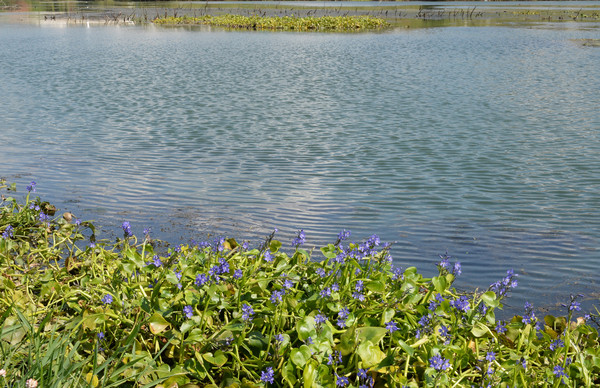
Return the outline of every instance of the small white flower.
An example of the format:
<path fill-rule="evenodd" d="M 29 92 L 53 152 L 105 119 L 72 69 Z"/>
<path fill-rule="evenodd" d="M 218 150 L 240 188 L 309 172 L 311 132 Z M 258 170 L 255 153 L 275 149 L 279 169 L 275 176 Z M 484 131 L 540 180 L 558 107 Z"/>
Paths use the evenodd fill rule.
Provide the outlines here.
<path fill-rule="evenodd" d="M 33 379 L 28 379 L 26 382 L 26 388 L 35 388 L 39 385 L 38 384 L 37 380 Z"/>
<path fill-rule="evenodd" d="M 5 377 L 6 375 L 6 370 L 4 369 L 0 369 L 0 377 Z"/>

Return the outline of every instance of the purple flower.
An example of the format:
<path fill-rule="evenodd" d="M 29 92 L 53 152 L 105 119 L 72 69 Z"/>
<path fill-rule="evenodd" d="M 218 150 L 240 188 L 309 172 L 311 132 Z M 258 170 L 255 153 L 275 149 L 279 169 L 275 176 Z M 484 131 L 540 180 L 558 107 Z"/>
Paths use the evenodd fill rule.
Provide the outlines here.
<path fill-rule="evenodd" d="M 325 299 L 326 298 L 331 297 L 331 289 L 328 287 L 322 290 L 321 290 L 320 294 L 321 298 Z"/>
<path fill-rule="evenodd" d="M 326 316 L 322 314 L 317 314 L 315 317 L 315 323 L 318 329 L 319 327 L 328 320 Z"/>
<path fill-rule="evenodd" d="M 503 334 L 506 333 L 507 330 L 505 326 L 502 322 L 499 321 L 497 324 L 495 329 L 497 333 Z"/>
<path fill-rule="evenodd" d="M 396 323 L 393 321 L 391 321 L 386 323 L 386 329 L 392 333 L 398 330 L 399 330 Z"/>
<path fill-rule="evenodd" d="M 304 244 L 305 242 L 305 233 L 301 228 L 298 233 L 296 238 L 292 241 L 292 247 L 298 248 L 299 246 Z"/>
<path fill-rule="evenodd" d="M 209 279 L 207 275 L 205 274 L 198 274 L 196 277 L 195 282 L 194 282 L 197 287 L 201 287 L 209 281 Z"/>
<path fill-rule="evenodd" d="M 183 312 L 189 320 L 190 319 L 193 317 L 193 310 L 192 306 L 188 305 L 183 308 Z"/>
<path fill-rule="evenodd" d="M 363 369 L 359 369 L 358 373 L 357 374 L 358 378 L 362 380 L 366 380 L 368 376 L 367 374 L 369 369 L 367 368 Z"/>
<path fill-rule="evenodd" d="M 448 270 L 450 266 L 449 258 L 452 257 L 446 253 L 443 255 L 439 255 L 441 261 L 437 264 L 439 269 L 442 270 Z"/>
<path fill-rule="evenodd" d="M 241 279 L 243 276 L 243 271 L 241 269 L 237 269 L 234 271 L 233 278 L 236 279 Z"/>
<path fill-rule="evenodd" d="M 267 250 L 265 250 L 263 257 L 265 261 L 270 262 L 273 260 L 273 256 L 268 248 Z"/>
<path fill-rule="evenodd" d="M 13 238 L 14 235 L 13 234 L 14 229 L 11 225 L 7 225 L 3 233 L 2 232 L 2 237 L 5 239 Z"/>
<path fill-rule="evenodd" d="M 153 259 L 153 263 L 152 264 L 157 268 L 162 266 L 163 264 L 159 256 L 158 255 L 154 255 L 152 261 Z"/>
<path fill-rule="evenodd" d="M 489 362 L 496 360 L 496 353 L 492 351 L 493 352 L 487 352 L 485 359 Z"/>
<path fill-rule="evenodd" d="M 452 270 L 452 274 L 456 277 L 461 275 L 462 274 L 462 270 L 461 263 L 459 262 L 455 262 Z"/>
<path fill-rule="evenodd" d="M 290 289 L 294 287 L 294 283 L 287 279 L 286 279 L 283 284 L 284 288 L 286 289 Z"/>
<path fill-rule="evenodd" d="M 356 291 L 358 292 L 362 292 L 363 290 L 364 285 L 362 280 L 357 280 L 355 287 Z"/>
<path fill-rule="evenodd" d="M 353 292 L 352 297 L 357 300 L 361 301 L 361 302 L 365 300 L 365 296 L 362 294 L 358 292 Z"/>
<path fill-rule="evenodd" d="M 268 367 L 266 370 L 261 372 L 261 381 L 263 381 L 265 383 L 274 383 L 274 371 L 272 367 Z"/>
<path fill-rule="evenodd" d="M 561 379 L 561 383 L 564 384 L 565 384 L 564 378 L 569 378 L 568 374 L 564 372 L 564 368 L 562 366 L 558 365 L 556 367 L 555 365 L 553 372 L 556 377 L 560 377 Z"/>
<path fill-rule="evenodd" d="M 559 348 L 564 347 L 564 342 L 559 338 L 557 339 L 551 343 L 549 347 L 551 351 L 553 351 Z"/>
<path fill-rule="evenodd" d="M 338 239 L 340 242 L 345 240 L 349 238 L 351 234 L 351 231 L 343 229 L 338 235 Z"/>
<path fill-rule="evenodd" d="M 322 268 L 319 267 L 315 270 L 318 275 L 322 278 L 326 277 L 327 275 L 326 276 L 326 271 Z"/>
<path fill-rule="evenodd" d="M 42 211 L 39 215 L 39 220 L 42 222 L 46 222 L 50 220 L 50 217 L 43 212 Z"/>
<path fill-rule="evenodd" d="M 242 307 L 242 319 L 245 321 L 252 321 L 252 316 L 255 313 L 252 307 L 246 303 L 244 303 L 244 304 Z"/>
<path fill-rule="evenodd" d="M 338 283 L 334 283 L 331 287 L 331 291 L 333 292 L 337 292 L 339 291 L 339 287 Z"/>
<path fill-rule="evenodd" d="M 122 228 L 124 233 L 124 238 L 130 237 L 133 235 L 132 232 L 130 223 L 128 221 L 124 221 L 122 224 Z"/>
<path fill-rule="evenodd" d="M 336 374 L 337 379 L 336 384 L 339 387 L 346 387 L 349 383 L 349 382 L 348 378 L 344 376 L 340 376 Z"/>
<path fill-rule="evenodd" d="M 281 334 L 276 334 L 274 337 L 275 340 L 280 343 L 284 341 L 284 336 Z"/>
<path fill-rule="evenodd" d="M 112 295 L 108 294 L 106 294 L 101 300 L 104 304 L 108 305 L 112 303 L 113 302 L 113 298 Z"/>
<path fill-rule="evenodd" d="M 465 312 L 469 311 L 470 307 L 469 299 L 465 296 L 461 296 L 459 299 L 451 301 L 450 305 L 454 307 L 458 310 L 464 312 Z"/>
<path fill-rule="evenodd" d="M 429 359 L 430 365 L 433 368 L 438 371 L 444 371 L 451 367 L 450 366 L 449 361 L 445 359 L 439 355 L 435 355 Z"/>
<path fill-rule="evenodd" d="M 103 332 L 99 332 L 98 334 L 97 332 L 97 337 L 99 340 L 103 340 L 105 337 L 104 333 Z"/>
<path fill-rule="evenodd" d="M 271 304 L 272 303 L 276 305 L 284 300 L 281 299 L 284 294 L 284 292 L 282 291 L 276 290 L 274 291 L 273 291 L 270 297 Z"/>
<path fill-rule="evenodd" d="M 336 365 L 342 362 L 342 357 L 341 352 L 337 351 L 334 351 L 333 353 L 328 356 L 328 360 L 327 364 L 330 365 L 336 364 Z"/>
<path fill-rule="evenodd" d="M 26 186 L 26 190 L 29 192 L 36 192 L 36 182 L 32 180 L 30 184 Z"/>

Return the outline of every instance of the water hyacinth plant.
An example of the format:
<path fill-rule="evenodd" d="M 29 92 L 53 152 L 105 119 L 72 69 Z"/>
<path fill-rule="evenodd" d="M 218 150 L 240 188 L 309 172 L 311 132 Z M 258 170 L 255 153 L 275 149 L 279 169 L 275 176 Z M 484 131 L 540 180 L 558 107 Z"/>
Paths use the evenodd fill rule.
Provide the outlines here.
<path fill-rule="evenodd" d="M 579 295 L 571 297 L 563 317 L 538 317 L 529 303 L 522 314 L 507 321 L 497 321 L 495 313 L 517 282 L 513 271 L 483 292 L 458 292 L 452 285 L 462 269 L 442 254 L 437 276 L 425 279 L 413 266 L 402 270 L 393 266 L 389 246 L 373 236 L 362 242 L 349 242 L 349 232 L 343 231 L 335 243 L 323 247 L 314 255 L 309 254 L 305 232 L 300 230 L 295 240 L 282 245 L 272 233 L 259 248 L 249 248 L 230 238 L 186 245 L 160 252 L 149 237 L 137 240 L 132 224 L 123 225 L 124 236 L 116 241 L 96 241 L 94 226 L 88 222 L 74 222 L 47 210 L 52 206 L 28 195 L 21 204 L 10 190 L 0 206 L 0 254 L 2 301 L 0 309 L 0 385 L 8 386 L 73 387 L 189 387 L 220 386 L 259 387 L 469 387 L 592 386 L 600 384 L 600 350 L 596 323 L 598 314 L 579 316 Z M 41 221 L 38 215 L 43 211 L 50 219 Z M 283 252 L 282 246 L 293 246 L 291 253 Z M 2 188 L 15 188 L 2 182 Z"/>
<path fill-rule="evenodd" d="M 166 17 L 153 19 L 153 23 L 160 25 L 203 25 L 216 26 L 233 29 L 260 30 L 308 31 L 319 31 L 342 32 L 372 30 L 386 29 L 390 26 L 384 19 L 367 16 L 323 16 L 319 17 L 279 16 L 247 16 L 226 14 L 216 16 L 206 15 L 198 17 L 193 17 L 185 15 L 181 17 Z"/>

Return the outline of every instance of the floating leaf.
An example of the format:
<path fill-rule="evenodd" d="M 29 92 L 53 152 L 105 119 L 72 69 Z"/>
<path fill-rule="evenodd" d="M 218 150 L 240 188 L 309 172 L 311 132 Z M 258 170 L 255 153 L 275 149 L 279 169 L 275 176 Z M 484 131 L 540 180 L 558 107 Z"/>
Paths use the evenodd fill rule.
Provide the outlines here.
<path fill-rule="evenodd" d="M 156 312 L 150 317 L 149 322 L 150 330 L 154 335 L 159 334 L 165 331 L 170 325 L 168 321 L 160 314 L 160 313 Z"/>

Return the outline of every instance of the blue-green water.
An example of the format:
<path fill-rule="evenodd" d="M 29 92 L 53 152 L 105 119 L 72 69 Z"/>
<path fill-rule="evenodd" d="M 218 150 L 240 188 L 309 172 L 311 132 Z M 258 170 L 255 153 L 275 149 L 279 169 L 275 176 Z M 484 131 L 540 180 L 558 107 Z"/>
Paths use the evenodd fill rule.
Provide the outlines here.
<path fill-rule="evenodd" d="M 233 236 L 256 243 L 276 226 L 285 245 L 290 243 L 296 230 L 305 229 L 309 246 L 333 242 L 341 228 L 350 229 L 357 241 L 376 233 L 395 244 L 391 254 L 400 266 L 414 265 L 427 274 L 433 274 L 438 256 L 446 251 L 464 264 L 458 287 L 485 288 L 514 267 L 521 281 L 511 300 L 511 308 L 518 310 L 526 299 L 549 308 L 568 300 L 568 294 L 581 292 L 592 298 L 599 292 L 600 233 L 600 48 L 578 46 L 571 38 L 600 38 L 598 26 L 567 23 L 526 28 L 489 27 L 401 30 L 380 34 L 342 34 L 202 31 L 173 28 L 110 26 L 58 28 L 51 25 L 0 24 L 0 174 L 23 187 L 33 179 L 38 182 L 38 194 L 83 218 L 97 220 L 104 236 L 118 235 L 121 221 L 129 220 L 137 234 L 150 225 L 154 236 L 175 243 L 206 239 L 208 234 Z"/>

